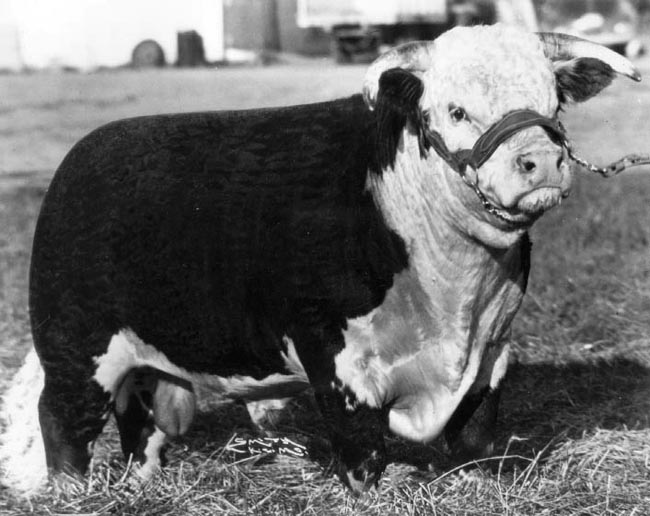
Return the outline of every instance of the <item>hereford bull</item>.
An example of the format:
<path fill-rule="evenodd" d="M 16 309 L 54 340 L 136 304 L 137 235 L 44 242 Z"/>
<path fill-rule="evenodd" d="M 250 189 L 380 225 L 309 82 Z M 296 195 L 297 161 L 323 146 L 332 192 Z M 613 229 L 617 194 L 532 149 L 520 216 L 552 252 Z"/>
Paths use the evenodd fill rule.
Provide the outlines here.
<path fill-rule="evenodd" d="M 142 463 L 144 476 L 155 470 L 164 439 L 185 432 L 194 416 L 195 388 L 207 383 L 231 397 L 248 400 L 288 396 L 311 384 L 327 425 L 341 480 L 358 492 L 377 482 L 387 463 L 383 435 L 386 429 L 414 441 L 429 441 L 443 432 L 453 451 L 464 459 L 491 451 L 501 381 L 508 364 L 507 332 L 526 290 L 530 247 L 527 231 L 539 216 L 569 194 L 571 178 L 564 132 L 556 117 L 563 103 L 584 101 L 604 89 L 617 72 L 638 80 L 640 76 L 627 60 L 603 47 L 570 37 L 530 34 L 502 26 L 453 29 L 433 42 L 411 43 L 388 52 L 368 68 L 362 95 L 323 103 L 274 109 L 151 116 L 114 122 L 91 133 L 72 149 L 57 171 L 43 203 L 35 233 L 30 280 L 30 305 L 34 344 L 45 376 L 38 411 L 49 470 L 85 473 L 92 448 L 111 411 L 117 418 L 124 455 Z"/>

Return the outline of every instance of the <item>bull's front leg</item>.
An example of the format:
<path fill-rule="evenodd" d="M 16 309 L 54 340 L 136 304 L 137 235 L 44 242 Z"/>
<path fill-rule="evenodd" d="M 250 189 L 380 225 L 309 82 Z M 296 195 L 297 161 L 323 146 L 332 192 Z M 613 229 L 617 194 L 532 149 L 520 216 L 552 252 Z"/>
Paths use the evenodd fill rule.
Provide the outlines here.
<path fill-rule="evenodd" d="M 493 389 L 488 386 L 478 392 L 466 395 L 457 408 L 445 427 L 445 437 L 454 458 L 457 462 L 464 463 L 489 456 L 493 452 L 499 400 L 500 396 L 500 386 Z"/>
<path fill-rule="evenodd" d="M 336 461 L 336 471 L 341 480 L 357 494 L 377 485 L 386 466 L 386 453 L 384 439 L 384 431 L 387 426 L 385 414 L 380 410 L 357 403 L 352 394 L 340 389 L 336 382 L 328 388 L 316 390 L 316 398 L 322 414 L 328 426 L 332 447 Z"/>
<path fill-rule="evenodd" d="M 343 386 L 336 376 L 334 358 L 344 345 L 342 334 L 339 328 L 325 330 L 321 327 L 315 331 L 313 327 L 308 331 L 297 332 L 294 336 L 296 350 L 314 388 L 316 400 L 328 430 L 336 465 L 336 471 L 342 482 L 356 493 L 362 493 L 377 484 L 386 466 L 386 453 L 384 439 L 384 431 L 387 427 L 387 414 L 385 410 L 370 407 L 359 402 L 351 391 Z"/>
<path fill-rule="evenodd" d="M 465 396 L 452 415 L 445 428 L 445 437 L 455 459 L 462 463 L 486 457 L 493 453 L 502 381 L 507 371 L 509 352 L 509 344 L 502 342 L 489 343 L 473 388 Z"/>

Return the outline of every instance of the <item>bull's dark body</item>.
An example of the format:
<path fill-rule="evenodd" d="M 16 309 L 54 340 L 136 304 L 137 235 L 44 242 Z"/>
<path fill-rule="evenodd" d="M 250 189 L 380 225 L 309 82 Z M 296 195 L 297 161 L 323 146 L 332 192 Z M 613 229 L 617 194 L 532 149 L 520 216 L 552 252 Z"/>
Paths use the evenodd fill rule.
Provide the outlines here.
<path fill-rule="evenodd" d="M 383 437 L 390 407 L 371 408 L 359 402 L 352 411 L 346 408 L 355 395 L 336 378 L 334 358 L 345 345 L 343 334 L 348 319 L 366 314 L 381 304 L 397 273 L 409 267 L 408 247 L 386 224 L 366 186 L 369 174 L 380 174 L 394 162 L 401 131 L 408 122 L 416 132 L 423 129 L 412 105 L 406 110 L 388 97 L 370 112 L 358 95 L 332 102 L 276 109 L 152 116 L 118 121 L 94 131 L 73 148 L 57 171 L 42 206 L 35 234 L 30 281 L 30 306 L 34 343 L 47 377 L 38 408 L 49 467 L 84 472 L 90 458 L 87 446 L 102 430 L 110 404 L 110 394 L 95 380 L 96 358 L 105 354 L 113 337 L 127 328 L 185 371 L 223 376 L 246 375 L 259 379 L 285 369 L 283 335 L 291 338 L 315 391 L 340 466 L 339 475 L 348 483 L 347 471 L 362 484 L 378 480 L 386 461 Z M 495 417 L 496 404 L 475 422 L 468 423 L 486 392 L 461 409 L 446 435 L 453 448 L 482 449 L 492 434 L 482 429 Z M 116 413 L 124 453 L 141 457 L 154 421 L 135 398 L 124 414 Z M 528 246 L 523 238 L 523 271 L 527 277 Z"/>
<path fill-rule="evenodd" d="M 284 369 L 280 353 L 284 333 L 294 339 L 312 383 L 332 382 L 333 355 L 343 347 L 342 329 L 347 318 L 367 313 L 381 303 L 395 273 L 408 266 L 403 241 L 388 229 L 365 187 L 368 170 L 374 167 L 374 121 L 359 96 L 334 102 L 270 110 L 199 113 L 137 118 L 116 122 L 99 129 L 78 143 L 60 166 L 45 199 L 36 230 L 31 272 L 30 301 L 35 344 L 49 381 L 42 397 L 57 415 L 64 439 L 85 440 L 98 429 L 97 415 L 104 412 L 109 398 L 92 379 L 95 357 L 105 354 L 110 338 L 124 328 L 131 328 L 142 340 L 164 353 L 173 363 L 188 370 L 222 375 L 243 374 L 259 378 Z"/>

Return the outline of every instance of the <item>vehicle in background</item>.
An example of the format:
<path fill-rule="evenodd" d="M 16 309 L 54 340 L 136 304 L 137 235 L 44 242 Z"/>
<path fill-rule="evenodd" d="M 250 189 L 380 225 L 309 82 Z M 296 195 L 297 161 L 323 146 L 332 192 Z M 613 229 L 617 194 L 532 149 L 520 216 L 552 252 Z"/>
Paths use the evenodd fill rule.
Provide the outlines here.
<path fill-rule="evenodd" d="M 535 14 L 531 0 L 384 0 L 380 2 L 373 0 L 297 0 L 297 25 L 303 29 L 318 28 L 331 34 L 332 52 L 338 62 L 371 61 L 385 48 L 413 40 L 431 40 L 455 25 L 491 24 L 497 21 L 502 21 L 534 30 Z"/>
<path fill-rule="evenodd" d="M 373 0 L 297 0 L 297 25 L 302 28 L 319 28 L 331 34 L 332 52 L 338 62 L 372 61 L 383 49 L 409 40 L 432 39 L 453 26 L 500 22 L 525 28 L 531 31 L 551 31 L 568 33 L 605 45 L 629 57 L 636 57 L 644 51 L 638 32 L 640 23 L 638 12 L 630 0 L 385 0 L 381 2 Z"/>
<path fill-rule="evenodd" d="M 298 0 L 297 9 L 297 26 L 307 29 L 312 28 L 324 29 L 332 35 L 332 52 L 338 62 L 366 62 L 375 58 L 383 45 L 395 45 L 407 40 L 424 39 L 433 39 L 452 25 L 452 17 L 447 0 L 385 0 L 381 2 L 374 0 Z"/>

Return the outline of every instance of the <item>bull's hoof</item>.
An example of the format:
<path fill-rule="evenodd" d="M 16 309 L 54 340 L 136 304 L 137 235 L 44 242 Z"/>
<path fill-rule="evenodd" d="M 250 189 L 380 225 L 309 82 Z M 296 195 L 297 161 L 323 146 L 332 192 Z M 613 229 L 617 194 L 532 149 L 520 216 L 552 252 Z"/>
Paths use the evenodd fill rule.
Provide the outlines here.
<path fill-rule="evenodd" d="M 82 496 L 86 493 L 88 486 L 88 482 L 82 474 L 74 471 L 58 471 L 60 472 L 49 471 L 48 480 L 47 484 L 48 490 L 58 496 L 62 495 L 73 498 Z"/>
<path fill-rule="evenodd" d="M 452 459 L 455 464 L 459 465 L 468 464 L 491 456 L 494 451 L 494 441 L 488 441 L 467 443 L 460 441 L 453 444 L 450 448 Z"/>
<path fill-rule="evenodd" d="M 372 487 L 377 487 L 386 465 L 385 455 L 377 451 L 373 451 L 368 458 L 364 460 L 359 464 L 353 467 L 348 467 L 341 461 L 339 461 L 339 470 L 338 475 L 341 480 L 355 495 L 359 495 L 367 491 Z"/>

